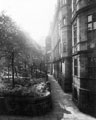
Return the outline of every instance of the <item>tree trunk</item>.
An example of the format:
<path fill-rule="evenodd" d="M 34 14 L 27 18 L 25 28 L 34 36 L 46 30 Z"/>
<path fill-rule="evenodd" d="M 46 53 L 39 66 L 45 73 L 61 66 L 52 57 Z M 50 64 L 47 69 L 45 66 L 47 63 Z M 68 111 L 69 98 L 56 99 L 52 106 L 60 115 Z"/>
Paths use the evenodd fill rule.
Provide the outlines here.
<path fill-rule="evenodd" d="M 27 77 L 26 71 L 27 73 L 26 66 L 26 60 L 25 63 L 25 68 L 24 77 Z"/>
<path fill-rule="evenodd" d="M 33 78 L 32 74 L 33 70 L 33 67 L 31 65 L 31 78 Z"/>
<path fill-rule="evenodd" d="M 17 78 L 17 67 L 15 67 L 15 72 Z"/>
<path fill-rule="evenodd" d="M 12 52 L 12 87 L 14 88 L 15 83 L 14 80 L 14 52 Z"/>
<path fill-rule="evenodd" d="M 8 65 L 8 82 L 9 80 L 9 63 Z"/>

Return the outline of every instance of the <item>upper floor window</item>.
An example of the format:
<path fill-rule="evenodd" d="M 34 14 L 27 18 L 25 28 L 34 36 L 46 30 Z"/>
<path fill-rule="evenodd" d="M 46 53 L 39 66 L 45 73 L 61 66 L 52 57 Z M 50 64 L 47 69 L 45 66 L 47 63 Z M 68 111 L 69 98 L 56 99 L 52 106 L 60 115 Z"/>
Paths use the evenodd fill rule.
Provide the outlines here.
<path fill-rule="evenodd" d="M 92 22 L 92 15 L 89 15 L 88 18 L 88 22 Z"/>
<path fill-rule="evenodd" d="M 63 44 L 63 52 L 66 52 L 67 50 L 67 46 L 65 41 Z"/>
<path fill-rule="evenodd" d="M 74 46 L 77 42 L 77 22 L 76 20 L 73 26 L 73 30 L 74 40 Z"/>
<path fill-rule="evenodd" d="M 78 59 L 74 59 L 74 75 L 78 76 Z"/>
<path fill-rule="evenodd" d="M 64 17 L 63 22 L 64 26 L 66 23 L 66 19 Z"/>
<path fill-rule="evenodd" d="M 92 13 L 94 14 L 88 15 L 88 31 L 96 30 L 96 13 Z"/>
<path fill-rule="evenodd" d="M 88 67 L 87 65 L 88 69 L 87 67 L 88 73 L 88 78 L 91 78 L 96 79 L 96 57 L 88 57 Z"/>

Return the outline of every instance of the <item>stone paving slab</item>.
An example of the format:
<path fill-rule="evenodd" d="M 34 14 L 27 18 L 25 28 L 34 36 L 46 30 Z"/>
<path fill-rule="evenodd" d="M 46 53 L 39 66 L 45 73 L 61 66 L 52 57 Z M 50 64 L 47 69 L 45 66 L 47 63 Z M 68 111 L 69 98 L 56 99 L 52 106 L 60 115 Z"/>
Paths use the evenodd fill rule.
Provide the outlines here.
<path fill-rule="evenodd" d="M 74 104 L 72 101 L 72 99 L 71 94 L 67 94 L 63 92 L 57 81 L 52 77 L 54 76 L 49 76 L 49 79 L 51 83 L 51 91 L 53 104 L 53 108 L 50 112 L 45 115 L 37 117 L 28 117 L 24 116 L 26 117 L 22 116 L 24 117 L 20 116 L 0 116 L 0 120 L 96 120 L 96 118 L 94 118 L 85 114 L 81 113 L 78 109 Z"/>

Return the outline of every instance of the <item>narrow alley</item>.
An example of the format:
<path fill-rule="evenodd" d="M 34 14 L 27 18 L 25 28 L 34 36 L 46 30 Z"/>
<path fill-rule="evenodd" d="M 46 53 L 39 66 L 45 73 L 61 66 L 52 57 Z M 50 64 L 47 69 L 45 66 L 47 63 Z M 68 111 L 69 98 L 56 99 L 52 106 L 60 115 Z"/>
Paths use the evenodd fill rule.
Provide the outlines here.
<path fill-rule="evenodd" d="M 51 83 L 51 92 L 52 96 L 53 108 L 50 112 L 45 115 L 33 117 L 21 116 L 0 116 L 0 120 L 87 120 L 85 119 L 90 120 L 96 120 L 96 118 L 94 118 L 85 114 L 81 113 L 78 109 L 74 104 L 72 101 L 72 99 L 71 94 L 67 94 L 63 92 L 57 81 L 52 77 L 54 76 L 49 75 L 49 79 Z"/>

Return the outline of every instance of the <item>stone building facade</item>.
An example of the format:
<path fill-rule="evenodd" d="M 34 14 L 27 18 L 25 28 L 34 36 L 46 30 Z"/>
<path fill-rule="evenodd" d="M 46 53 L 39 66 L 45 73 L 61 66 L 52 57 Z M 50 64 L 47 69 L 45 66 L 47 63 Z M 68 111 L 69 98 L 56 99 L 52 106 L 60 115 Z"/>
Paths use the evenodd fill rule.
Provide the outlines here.
<path fill-rule="evenodd" d="M 51 61 L 53 65 L 53 73 L 54 75 L 57 79 L 64 91 L 71 91 L 72 83 L 72 64 L 71 59 L 72 51 L 71 53 L 72 49 L 72 44 L 71 46 L 72 42 L 72 36 L 71 31 L 72 33 L 71 26 L 71 0 L 58 0 L 57 5 L 57 7 L 53 23 L 52 31 L 51 32 L 52 48 Z"/>
<path fill-rule="evenodd" d="M 92 114 L 96 113 L 96 0 L 72 0 L 72 63 L 73 73 L 72 71 L 73 81 L 72 85 L 73 93 L 73 99 L 77 104 L 82 111 L 87 112 L 91 114 L 92 112 Z"/>

